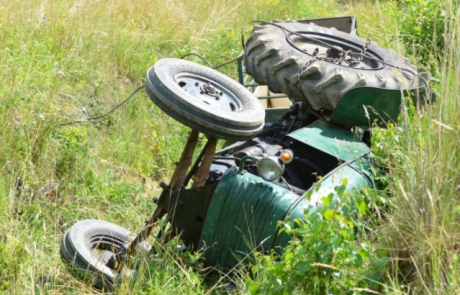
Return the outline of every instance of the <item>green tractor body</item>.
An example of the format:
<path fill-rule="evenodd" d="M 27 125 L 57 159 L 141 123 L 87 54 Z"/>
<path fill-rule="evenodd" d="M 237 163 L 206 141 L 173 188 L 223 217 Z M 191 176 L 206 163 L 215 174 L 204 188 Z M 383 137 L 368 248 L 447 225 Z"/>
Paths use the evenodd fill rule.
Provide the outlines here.
<path fill-rule="evenodd" d="M 292 172 L 304 180 L 305 187 L 310 187 L 301 194 L 296 194 L 286 188 L 265 180 L 258 176 L 235 167 L 228 169 L 219 182 L 210 189 L 201 188 L 184 191 L 177 196 L 181 209 L 174 214 L 173 222 L 176 230 L 182 234 L 182 239 L 195 249 L 205 249 L 206 264 L 231 268 L 244 259 L 255 249 L 262 251 L 273 249 L 280 251 L 289 242 L 289 236 L 285 234 L 278 235 L 279 222 L 289 219 L 302 218 L 308 206 L 321 206 L 323 197 L 336 194 L 335 187 L 340 186 L 344 178 L 348 180 L 347 191 L 351 192 L 374 185 L 370 167 L 371 155 L 369 147 L 348 129 L 320 120 L 287 135 L 287 139 L 295 155 L 304 153 L 314 155 L 311 159 L 305 158 L 312 165 L 300 165 Z M 193 194 L 210 203 L 206 211 L 197 212 L 195 206 L 187 205 L 192 199 Z M 316 164 L 324 171 L 329 171 L 324 175 L 317 175 Z M 196 225 L 191 232 L 190 220 L 194 221 Z"/>

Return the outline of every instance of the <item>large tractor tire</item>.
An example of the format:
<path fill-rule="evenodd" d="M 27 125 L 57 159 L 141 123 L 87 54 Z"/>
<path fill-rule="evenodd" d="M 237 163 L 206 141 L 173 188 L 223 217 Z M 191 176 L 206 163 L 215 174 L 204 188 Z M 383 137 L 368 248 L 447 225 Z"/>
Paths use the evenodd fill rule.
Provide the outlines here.
<path fill-rule="evenodd" d="M 416 68 L 409 63 L 407 59 L 400 57 L 393 51 L 381 47 L 375 42 L 370 42 L 366 51 L 366 57 L 357 65 L 351 66 L 344 62 L 329 62 L 320 59 L 330 57 L 332 53 L 342 52 L 351 50 L 356 53 L 361 53 L 365 47 L 367 41 L 355 35 L 348 34 L 332 28 L 321 27 L 311 23 L 291 22 L 275 22 L 255 26 L 245 46 L 245 60 L 247 73 L 251 75 L 258 84 L 267 85 L 272 92 L 285 94 L 294 101 L 304 101 L 315 110 L 333 111 L 344 94 L 356 87 L 367 87 L 393 90 L 397 89 L 412 90 L 419 88 L 421 83 Z M 318 50 L 318 58 L 301 71 L 306 64 L 313 59 L 314 50 Z M 283 29 L 300 34 L 309 38 L 303 38 L 295 34 L 291 34 Z M 356 60 L 360 56 L 356 55 L 352 57 Z M 287 39 L 294 45 L 290 44 Z"/>

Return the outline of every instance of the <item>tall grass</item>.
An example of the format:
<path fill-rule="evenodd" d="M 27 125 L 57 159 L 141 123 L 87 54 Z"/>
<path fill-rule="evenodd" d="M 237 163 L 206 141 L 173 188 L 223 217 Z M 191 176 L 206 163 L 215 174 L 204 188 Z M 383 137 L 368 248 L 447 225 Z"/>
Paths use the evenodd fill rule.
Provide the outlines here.
<path fill-rule="evenodd" d="M 442 56 L 441 61 L 433 60 L 431 64 L 432 74 L 440 78 L 440 84 L 434 87 L 438 97 L 436 102 L 425 106 L 423 110 L 418 111 L 413 107 L 406 108 L 402 115 L 400 126 L 383 132 L 382 147 L 389 170 L 389 180 L 391 195 L 390 208 L 378 232 L 381 247 L 389 250 L 390 267 L 388 271 L 389 279 L 388 293 L 397 294 L 460 294 L 460 288 L 459 261 L 458 261 L 460 237 L 459 229 L 460 215 L 460 180 L 459 176 L 460 166 L 460 123 L 459 110 L 460 102 L 458 73 L 460 69 L 458 48 L 460 44 L 458 11 L 447 10 L 445 16 L 446 30 L 444 30 L 445 48 L 435 48 L 432 56 Z"/>
<path fill-rule="evenodd" d="M 0 131 L 0 292 L 15 294 L 82 294 L 96 292 L 91 287 L 74 279 L 59 260 L 59 242 L 65 230 L 78 220 L 88 218 L 102 219 L 117 223 L 134 231 L 138 231 L 154 207 L 150 199 L 158 193 L 157 182 L 167 179 L 182 147 L 187 129 L 159 111 L 144 94 L 139 95 L 111 116 L 92 124 L 83 124 L 58 128 L 58 123 L 102 114 L 143 83 L 145 72 L 159 58 L 181 56 L 191 51 L 199 52 L 215 64 L 234 58 L 241 50 L 239 33 L 243 24 L 252 19 L 297 19 L 333 14 L 329 3 L 272 0 L 268 1 L 212 0 L 94 1 L 84 0 L 34 1 L 30 0 L 12 1 L 0 0 L 0 13 Z M 166 248 L 175 255 L 160 257 L 144 267 L 143 280 L 121 288 L 118 293 L 144 292 L 163 293 L 203 293 L 206 287 L 201 278 L 190 281 L 186 277 L 197 278 L 196 269 L 184 265 L 187 277 L 177 265 L 180 260 L 172 249 Z M 225 67 L 226 74 L 236 77 L 236 65 Z"/>

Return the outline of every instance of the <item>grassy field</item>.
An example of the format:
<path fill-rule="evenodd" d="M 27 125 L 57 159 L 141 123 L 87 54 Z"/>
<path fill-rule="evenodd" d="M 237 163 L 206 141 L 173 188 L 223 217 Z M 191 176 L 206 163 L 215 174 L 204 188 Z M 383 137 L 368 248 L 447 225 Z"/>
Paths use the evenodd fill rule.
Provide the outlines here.
<path fill-rule="evenodd" d="M 315 17 L 326 12 L 326 8 L 316 4 L 305 6 L 295 2 L 291 5 L 278 1 L 143 1 L 22 1 L 20 5 L 14 1 L 1 1 L 1 37 L 0 74 L 3 86 L 0 91 L 0 140 L 0 193 L 1 211 L 0 234 L 0 291 L 15 294 L 49 293 L 78 294 L 95 292 L 91 288 L 72 278 L 61 263 L 59 256 L 59 243 L 64 231 L 78 220 L 89 218 L 103 219 L 120 224 L 134 231 L 139 230 L 154 207 L 150 199 L 158 193 L 158 182 L 167 178 L 180 152 L 187 130 L 159 111 L 145 94 L 139 95 L 109 118 L 96 123 L 58 128 L 57 123 L 101 114 L 123 99 L 143 82 L 147 70 L 157 59 L 165 57 L 178 57 L 192 51 L 200 52 L 215 64 L 237 57 L 241 50 L 239 33 L 243 24 L 252 19 L 260 19 Z M 158 293 L 201 293 L 201 277 L 190 268 L 195 281 L 188 281 L 173 262 L 164 256 L 165 260 L 151 267 L 146 284 L 133 289 Z M 225 68 L 227 74 L 235 76 L 236 66 Z M 130 293 L 125 285 L 119 293 Z"/>
<path fill-rule="evenodd" d="M 109 1 L 105 0 L 11 1 L 0 0 L 0 75 L 3 86 L 0 93 L 0 294 L 91 294 L 97 291 L 73 278 L 59 259 L 59 244 L 65 230 L 79 219 L 94 218 L 108 220 L 137 232 L 154 208 L 150 198 L 157 195 L 159 181 L 167 179 L 180 152 L 188 130 L 159 111 L 143 92 L 109 117 L 91 124 L 57 127 L 59 123 L 102 114 L 127 96 L 144 81 L 146 71 L 156 60 L 166 57 L 179 57 L 192 51 L 202 54 L 215 65 L 233 58 L 241 52 L 240 33 L 243 24 L 249 20 L 296 19 L 357 14 L 360 34 L 401 52 L 405 49 L 395 39 L 397 28 L 394 20 L 373 2 L 298 1 L 264 0 L 197 0 Z M 376 246 L 389 250 L 390 264 L 386 292 L 400 294 L 411 292 L 433 294 L 454 294 L 459 292 L 458 265 L 458 215 L 459 129 L 458 62 L 458 27 L 455 23 L 445 60 L 431 69 L 442 80 L 438 88 L 440 101 L 415 116 L 403 115 L 400 126 L 379 133 L 380 157 L 391 173 L 388 177 L 391 209 L 374 229 Z M 221 286 L 229 280 L 219 280 L 219 274 L 206 279 L 207 270 L 199 264 L 200 254 L 179 254 L 171 244 L 153 260 L 144 262 L 136 277 L 126 281 L 116 293 L 121 294 L 205 294 L 230 292 Z M 236 285 L 235 293 L 246 293 L 244 282 L 246 271 L 242 270 L 233 280 Z M 236 65 L 223 68 L 224 73 L 236 78 Z"/>

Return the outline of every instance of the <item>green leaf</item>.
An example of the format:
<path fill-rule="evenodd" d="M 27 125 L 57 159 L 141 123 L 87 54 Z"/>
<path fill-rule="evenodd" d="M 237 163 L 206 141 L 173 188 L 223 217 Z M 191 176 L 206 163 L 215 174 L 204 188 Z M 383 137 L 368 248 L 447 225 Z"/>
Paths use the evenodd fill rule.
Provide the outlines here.
<path fill-rule="evenodd" d="M 330 259 L 329 258 L 333 255 L 331 255 L 333 252 L 332 246 L 331 248 L 330 245 L 326 244 L 323 245 L 328 248 L 322 253 L 320 257 L 321 257 L 322 262 L 324 262 L 328 263 Z"/>
<path fill-rule="evenodd" d="M 298 249 L 297 254 L 297 255 L 301 256 L 305 254 L 307 251 L 308 250 L 304 247 L 302 247 Z"/>
<path fill-rule="evenodd" d="M 341 245 L 343 241 L 343 237 L 340 235 L 335 235 L 331 240 L 331 242 L 334 248 L 336 248 L 340 246 Z"/>
<path fill-rule="evenodd" d="M 259 286 L 259 285 L 253 283 L 249 286 L 249 290 L 251 294 L 257 294 L 260 287 Z"/>
<path fill-rule="evenodd" d="M 322 198 L 323 203 L 327 206 L 331 205 L 332 199 L 334 195 L 332 194 L 334 193 L 331 193 L 327 196 Z"/>
<path fill-rule="evenodd" d="M 344 190 L 345 192 L 346 185 L 343 185 L 343 184 L 339 186 L 335 186 L 334 189 L 337 193 L 338 196 L 341 197 L 344 195 Z M 343 181 L 345 179 L 342 179 L 342 183 Z"/>
<path fill-rule="evenodd" d="M 309 270 L 310 266 L 310 262 L 306 261 L 301 261 L 303 262 L 299 262 L 297 265 L 298 268 L 300 273 L 303 274 L 307 272 Z"/>
<path fill-rule="evenodd" d="M 359 256 L 359 253 L 355 253 L 354 256 L 354 260 L 355 264 L 357 267 L 361 267 L 363 263 L 363 260 L 360 254 Z"/>
<path fill-rule="evenodd" d="M 380 268 L 384 268 L 387 264 L 388 261 L 386 257 L 382 258 L 379 258 L 376 263 L 377 267 Z"/>
<path fill-rule="evenodd" d="M 366 215 L 367 211 L 367 207 L 364 201 L 362 201 L 358 204 L 358 208 L 359 212 L 363 215 Z"/>
<path fill-rule="evenodd" d="M 368 258 L 369 254 L 368 252 L 363 249 L 360 249 L 359 252 L 359 254 L 364 261 L 366 258 Z"/>
<path fill-rule="evenodd" d="M 319 220 L 314 220 L 314 222 L 312 224 L 312 233 L 315 235 L 317 235 L 322 228 L 323 227 L 323 223 Z"/>
<path fill-rule="evenodd" d="M 334 211 L 329 209 L 324 213 L 324 217 L 329 221 L 332 220 L 332 219 L 334 215 Z"/>

